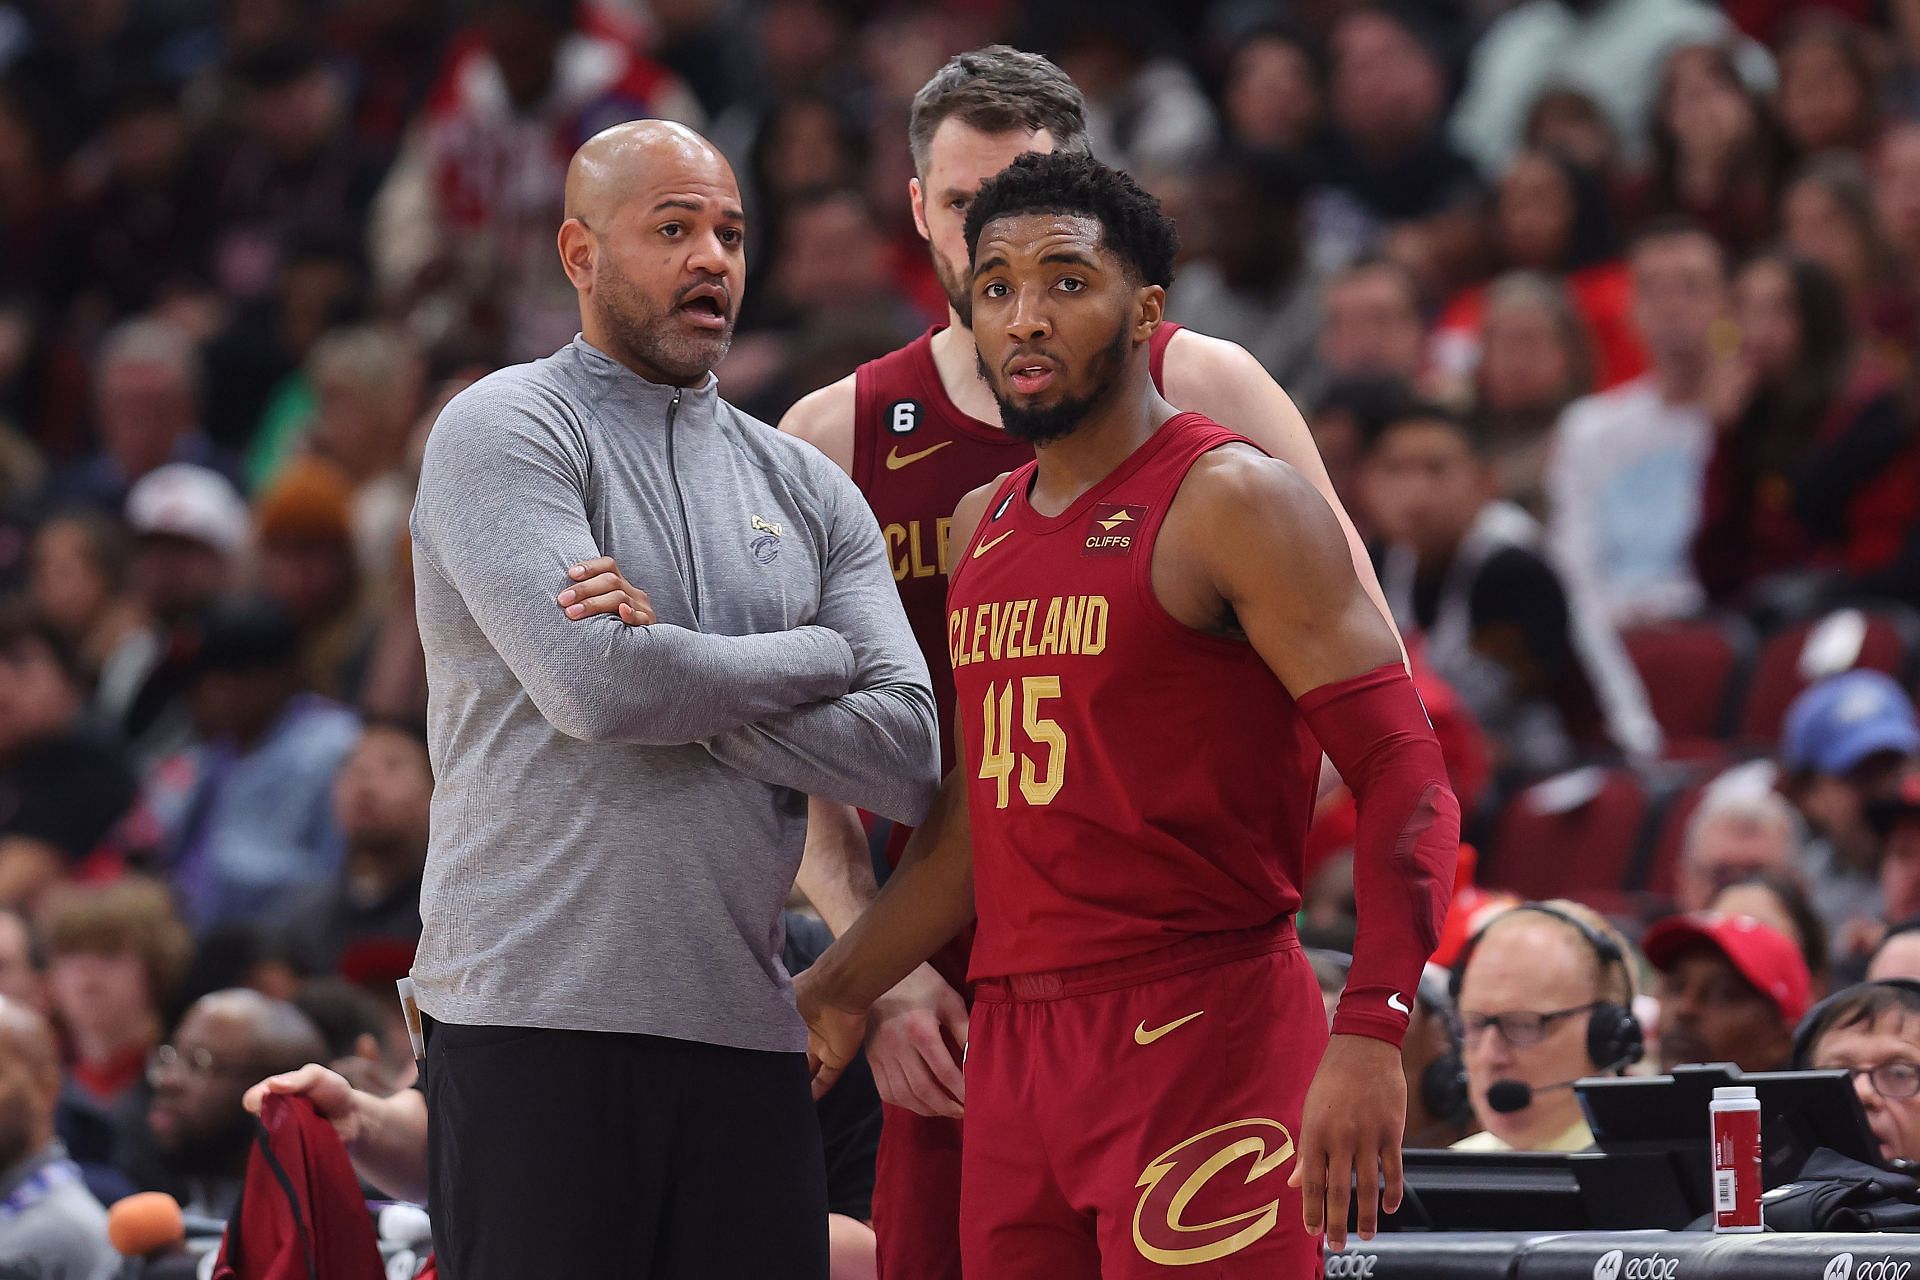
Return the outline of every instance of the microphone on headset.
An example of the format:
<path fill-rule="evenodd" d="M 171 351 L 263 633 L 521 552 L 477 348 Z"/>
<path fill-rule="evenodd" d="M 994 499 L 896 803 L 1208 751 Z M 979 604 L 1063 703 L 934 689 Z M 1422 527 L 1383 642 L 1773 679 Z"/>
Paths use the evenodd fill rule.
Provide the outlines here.
<path fill-rule="evenodd" d="M 1576 1078 L 1539 1086 L 1513 1079 L 1497 1079 L 1487 1088 L 1486 1103 L 1490 1109 L 1501 1114 L 1512 1114 L 1527 1109 L 1540 1094 L 1574 1088 L 1580 1080 L 1617 1071 L 1637 1060 L 1639 1055 L 1637 1050 L 1594 1071 L 1587 1072 Z"/>

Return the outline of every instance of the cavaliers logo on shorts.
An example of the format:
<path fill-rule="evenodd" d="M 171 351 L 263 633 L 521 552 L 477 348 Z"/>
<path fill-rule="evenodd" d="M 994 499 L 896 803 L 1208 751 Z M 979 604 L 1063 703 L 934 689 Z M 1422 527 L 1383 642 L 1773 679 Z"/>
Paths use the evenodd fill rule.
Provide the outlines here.
<path fill-rule="evenodd" d="M 1273 1231 L 1279 1221 L 1282 1169 L 1295 1156 L 1294 1140 L 1285 1126 L 1274 1120 L 1256 1117 L 1216 1126 L 1179 1143 L 1149 1163 L 1136 1184 L 1142 1190 L 1133 1215 L 1133 1241 L 1140 1254 L 1150 1262 L 1167 1266 L 1195 1265 L 1224 1258 L 1249 1247 Z"/>

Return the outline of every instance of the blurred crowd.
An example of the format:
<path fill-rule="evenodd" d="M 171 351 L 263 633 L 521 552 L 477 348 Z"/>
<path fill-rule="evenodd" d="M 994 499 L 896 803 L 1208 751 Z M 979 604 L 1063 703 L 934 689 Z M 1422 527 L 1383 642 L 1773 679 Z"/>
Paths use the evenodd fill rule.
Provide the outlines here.
<path fill-rule="evenodd" d="M 1636 930 L 1669 907 L 1768 920 L 1806 965 L 1784 998 L 1738 966 L 1671 995 L 1648 1040 L 1680 1038 L 1686 1002 L 1752 996 L 1789 1024 L 1834 977 L 1857 977 L 1883 941 L 1920 974 L 1920 874 L 1920 740 L 1912 705 L 1920 608 L 1920 5 L 1911 0 L 1369 0 L 1034 0 L 0 0 L 0 994 L 51 1020 L 59 1135 L 98 1195 L 159 1185 L 216 1214 L 233 1164 L 240 1084 L 311 1058 L 349 1059 L 369 1088 L 398 1086 L 412 1067 L 388 994 L 411 957 L 432 788 L 406 526 L 423 438 L 448 396 L 495 367 L 548 353 L 574 334 L 575 300 L 553 250 L 568 155 L 605 125 L 655 115 L 700 127 L 732 157 L 748 202 L 750 282 L 722 393 L 764 419 L 946 317 L 946 298 L 908 206 L 907 102 L 950 53 L 1001 39 L 1050 54 L 1086 92 L 1097 155 L 1126 166 L 1176 214 L 1184 242 L 1170 318 L 1247 347 L 1294 396 L 1377 563 L 1472 821 L 1452 938 L 1512 896 L 1556 897 L 1556 851 L 1500 838 L 1516 805 L 1577 814 L 1622 770 L 1648 791 L 1688 789 L 1667 872 L 1573 892 Z M 1645 654 L 1696 619 L 1752 636 L 1835 615 L 1809 633 L 1784 719 L 1740 720 L 1725 688 L 1704 732 L 1679 733 Z M 1316 824 L 1307 932 L 1332 948 L 1351 943 L 1350 812 L 1336 792 Z M 1873 617 L 1905 646 L 1877 663 L 1856 631 Z M 1731 946 L 1701 918 L 1664 956 Z M 45 1146 L 27 1130 L 0 1132 L 0 1168 Z"/>

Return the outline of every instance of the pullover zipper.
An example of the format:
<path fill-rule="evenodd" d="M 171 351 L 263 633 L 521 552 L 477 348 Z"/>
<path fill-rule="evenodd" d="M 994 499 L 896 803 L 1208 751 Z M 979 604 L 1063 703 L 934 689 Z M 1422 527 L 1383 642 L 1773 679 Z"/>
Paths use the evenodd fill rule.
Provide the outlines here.
<path fill-rule="evenodd" d="M 683 492 L 679 481 L 675 459 L 675 426 L 682 393 L 677 388 L 669 405 L 666 434 L 669 474 L 679 513 L 687 566 L 687 579 L 696 625 L 699 620 L 701 605 L 698 574 L 691 534 L 691 527 Z"/>

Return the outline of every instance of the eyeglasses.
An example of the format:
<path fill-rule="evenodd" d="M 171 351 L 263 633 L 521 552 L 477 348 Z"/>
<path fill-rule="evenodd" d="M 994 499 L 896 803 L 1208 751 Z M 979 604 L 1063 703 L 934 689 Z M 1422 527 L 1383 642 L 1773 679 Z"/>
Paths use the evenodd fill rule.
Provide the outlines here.
<path fill-rule="evenodd" d="M 177 1071 L 190 1078 L 201 1079 L 214 1075 L 241 1076 L 252 1074 L 253 1068 L 247 1064 L 223 1063 L 204 1047 L 195 1047 L 183 1052 L 171 1044 L 161 1044 L 150 1050 L 146 1062 L 146 1073 L 149 1084 L 157 1085 L 163 1076 Z"/>
<path fill-rule="evenodd" d="M 1859 1067 L 1845 1068 L 1855 1080 L 1862 1075 L 1867 1076 L 1877 1094 L 1883 1098 L 1894 1100 L 1910 1098 L 1920 1093 L 1920 1065 L 1903 1061 L 1891 1061 L 1872 1067 Z"/>
<path fill-rule="evenodd" d="M 1555 1023 L 1596 1008 L 1600 1002 L 1595 1001 L 1570 1008 L 1546 1012 L 1519 1011 L 1490 1014 L 1465 1014 L 1455 1021 L 1463 1044 L 1477 1042 L 1489 1029 L 1497 1026 L 1508 1044 L 1517 1048 L 1528 1047 L 1540 1043 Z"/>

